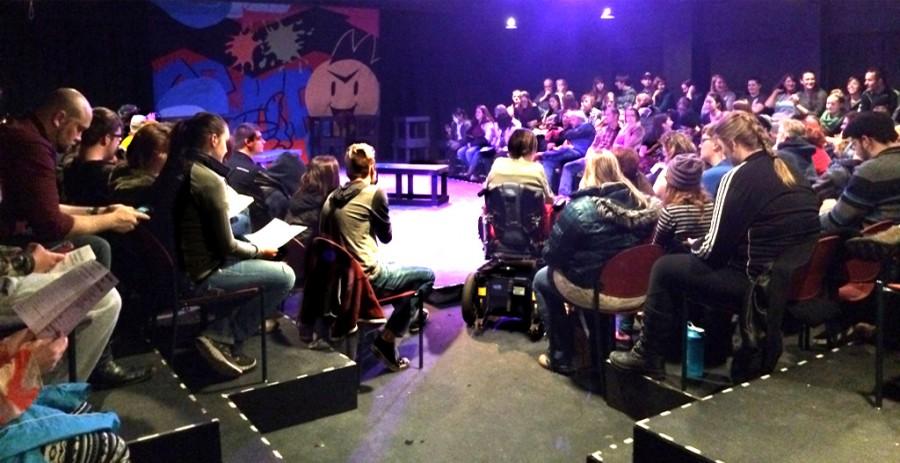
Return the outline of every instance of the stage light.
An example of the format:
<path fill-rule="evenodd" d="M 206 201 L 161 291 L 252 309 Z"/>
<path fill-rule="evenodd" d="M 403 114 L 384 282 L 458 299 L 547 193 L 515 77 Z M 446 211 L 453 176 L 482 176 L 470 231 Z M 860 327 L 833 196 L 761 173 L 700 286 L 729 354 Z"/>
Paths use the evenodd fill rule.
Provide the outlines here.
<path fill-rule="evenodd" d="M 517 22 L 515 17 L 511 16 L 507 18 L 505 28 L 508 29 L 517 29 Z"/>
<path fill-rule="evenodd" d="M 615 17 L 612 12 L 612 9 L 609 7 L 605 7 L 602 11 L 601 15 L 601 19 L 608 20 L 614 19 Z"/>

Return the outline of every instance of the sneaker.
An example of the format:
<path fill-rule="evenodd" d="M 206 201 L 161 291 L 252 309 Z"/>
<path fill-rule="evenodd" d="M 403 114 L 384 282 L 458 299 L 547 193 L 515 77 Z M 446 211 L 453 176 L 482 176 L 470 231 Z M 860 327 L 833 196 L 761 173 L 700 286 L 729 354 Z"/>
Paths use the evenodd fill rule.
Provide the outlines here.
<path fill-rule="evenodd" d="M 565 376 L 569 376 L 573 374 L 575 370 L 571 366 L 555 365 L 553 363 L 550 356 L 546 354 L 540 354 L 536 362 L 542 367 L 548 370 Z"/>
<path fill-rule="evenodd" d="M 425 325 L 429 317 L 429 312 L 427 308 L 423 308 L 418 312 L 418 316 L 410 323 L 408 331 L 413 334 L 414 334 L 419 332 Z"/>
<path fill-rule="evenodd" d="M 638 340 L 630 351 L 617 351 L 611 353 L 609 359 L 611 364 L 621 369 L 631 371 L 648 376 L 657 380 L 663 380 L 666 376 L 664 360 L 663 356 L 652 353 L 642 346 L 642 340 Z"/>
<path fill-rule="evenodd" d="M 372 352 L 384 363 L 387 368 L 394 372 L 400 371 L 409 367 L 409 359 L 399 356 L 396 348 L 392 342 L 385 341 L 380 335 L 373 342 L 371 348 Z"/>
<path fill-rule="evenodd" d="M 205 336 L 196 337 L 196 346 L 201 356 L 214 371 L 226 377 L 232 378 L 236 378 L 240 376 L 244 373 L 242 366 L 232 353 L 230 346 L 215 341 Z M 255 359 L 253 363 L 255 367 Z"/>

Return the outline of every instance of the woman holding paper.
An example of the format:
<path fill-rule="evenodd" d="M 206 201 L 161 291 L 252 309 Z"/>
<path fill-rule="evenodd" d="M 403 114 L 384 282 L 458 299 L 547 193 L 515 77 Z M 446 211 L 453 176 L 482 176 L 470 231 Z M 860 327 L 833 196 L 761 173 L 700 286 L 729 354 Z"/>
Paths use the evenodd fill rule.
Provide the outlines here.
<path fill-rule="evenodd" d="M 179 186 L 173 212 L 177 247 L 181 264 L 193 282 L 201 289 L 218 289 L 229 291 L 260 285 L 264 303 L 273 313 L 294 285 L 295 275 L 285 263 L 267 260 L 275 257 L 278 250 L 234 239 L 230 226 L 224 174 L 228 170 L 222 163 L 230 134 L 227 124 L 220 116 L 208 113 L 199 113 L 192 118 L 179 122 L 173 131 L 171 153 L 174 161 L 183 167 L 184 179 Z M 210 324 L 196 341 L 200 353 L 214 371 L 228 377 L 237 377 L 256 367 L 256 359 L 242 353 L 241 347 L 244 340 L 255 333 L 259 324 L 259 300 L 254 298 L 237 306 L 229 316 L 221 318 Z"/>

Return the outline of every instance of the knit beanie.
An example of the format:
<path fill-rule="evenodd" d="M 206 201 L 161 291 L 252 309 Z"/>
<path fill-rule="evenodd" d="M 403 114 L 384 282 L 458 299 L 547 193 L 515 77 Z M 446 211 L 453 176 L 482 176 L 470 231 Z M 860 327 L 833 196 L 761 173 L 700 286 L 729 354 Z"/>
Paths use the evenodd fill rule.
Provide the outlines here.
<path fill-rule="evenodd" d="M 671 186 L 680 189 L 687 189 L 699 186 L 703 171 L 703 163 L 697 155 L 689 154 L 678 154 L 669 162 L 666 175 L 666 182 Z"/>

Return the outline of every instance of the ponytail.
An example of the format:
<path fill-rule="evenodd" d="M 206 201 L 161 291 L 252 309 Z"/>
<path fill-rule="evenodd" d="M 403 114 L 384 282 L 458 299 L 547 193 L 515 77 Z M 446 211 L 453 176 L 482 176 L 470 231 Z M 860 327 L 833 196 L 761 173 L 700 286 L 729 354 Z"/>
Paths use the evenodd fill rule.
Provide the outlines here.
<path fill-rule="evenodd" d="M 729 144 L 740 144 L 751 149 L 763 150 L 773 161 L 773 166 L 776 174 L 785 186 L 791 188 L 795 187 L 798 183 L 793 173 L 783 159 L 779 157 L 773 148 L 771 140 L 767 132 L 753 114 L 742 111 L 733 111 L 714 126 L 712 131 L 716 136 Z"/>

